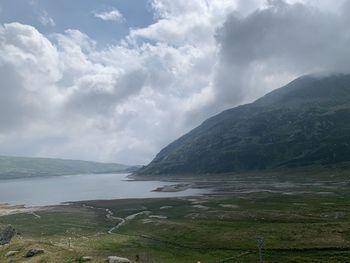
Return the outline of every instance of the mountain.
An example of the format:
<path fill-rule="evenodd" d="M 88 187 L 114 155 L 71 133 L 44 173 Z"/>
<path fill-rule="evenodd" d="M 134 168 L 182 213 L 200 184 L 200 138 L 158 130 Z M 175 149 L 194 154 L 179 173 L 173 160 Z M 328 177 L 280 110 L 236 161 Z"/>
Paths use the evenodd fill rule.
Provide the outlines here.
<path fill-rule="evenodd" d="M 138 174 L 142 175 L 149 174 L 157 175 L 162 174 L 180 174 L 188 173 L 195 174 L 258 171 L 269 169 L 303 167 L 313 165 L 329 166 L 335 164 L 340 165 L 349 164 L 350 160 L 350 75 L 339 74 L 325 77 L 307 76 L 296 79 L 287 85 L 268 94 L 252 103 L 227 110 L 205 121 L 199 126 L 161 150 L 150 164 L 139 170 Z"/>
<path fill-rule="evenodd" d="M 135 171 L 138 167 L 112 163 L 101 163 L 85 161 L 69 160 L 45 158 L 14 157 L 4 156 L 0 156 L 0 179 L 6 179 L 30 177 L 47 176 L 53 176 L 68 175 L 90 173 L 110 173 L 131 172 Z"/>

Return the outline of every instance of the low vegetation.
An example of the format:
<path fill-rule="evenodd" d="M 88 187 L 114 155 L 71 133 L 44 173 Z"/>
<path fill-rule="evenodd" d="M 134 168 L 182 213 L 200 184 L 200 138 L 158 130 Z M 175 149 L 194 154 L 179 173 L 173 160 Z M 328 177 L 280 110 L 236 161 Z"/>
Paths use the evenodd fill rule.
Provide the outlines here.
<path fill-rule="evenodd" d="M 0 156 L 0 180 L 3 179 L 26 178 L 31 177 L 52 176 L 69 175 L 92 173 L 103 173 L 126 172 L 133 171 L 138 167 L 135 167 L 113 163 L 101 163 L 85 161 L 44 158 L 13 157 L 5 156 Z"/>
<path fill-rule="evenodd" d="M 10 259 L 3 256 L 9 251 L 14 250 L 21 251 L 12 258 L 15 262 L 81 262 L 83 256 L 90 256 L 94 258 L 92 262 L 103 262 L 108 256 L 115 255 L 129 258 L 133 262 L 175 263 L 210 262 L 259 262 L 257 239 L 263 239 L 263 247 L 262 251 L 265 262 L 347 262 L 350 255 L 350 215 L 348 181 L 333 177 L 325 177 L 316 183 L 301 176 L 297 181 L 292 175 L 288 180 L 266 179 L 262 176 L 245 180 L 239 177 L 229 180 L 217 177 L 204 186 L 214 189 L 213 193 L 197 197 L 162 199 L 138 199 L 99 201 L 89 201 L 54 207 L 49 207 L 34 214 L 23 213 L 0 217 L 0 225 L 13 224 L 20 234 L 8 246 L 0 247 L 0 263 Z M 34 257 L 37 261 L 24 260 L 22 256 L 26 250 L 33 247 L 45 249 L 45 253 Z M 204 187 L 203 183 L 197 182 L 197 187 Z"/>

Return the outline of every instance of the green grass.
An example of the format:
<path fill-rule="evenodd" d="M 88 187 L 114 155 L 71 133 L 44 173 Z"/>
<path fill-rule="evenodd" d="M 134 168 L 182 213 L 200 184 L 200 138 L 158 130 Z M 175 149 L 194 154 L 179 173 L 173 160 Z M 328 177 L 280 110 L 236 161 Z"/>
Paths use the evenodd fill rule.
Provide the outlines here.
<path fill-rule="evenodd" d="M 109 255 L 117 255 L 127 257 L 134 260 L 138 256 L 141 262 L 171 263 L 210 262 L 258 262 L 257 245 L 257 237 L 264 237 L 264 257 L 266 262 L 348 262 L 350 254 L 350 193 L 346 186 L 331 187 L 331 183 L 312 185 L 304 183 L 300 186 L 290 188 L 296 193 L 270 192 L 236 193 L 222 196 L 205 196 L 197 198 L 163 199 L 138 199 L 83 202 L 68 206 L 60 206 L 37 212 L 40 218 L 27 214 L 22 214 L 0 217 L 0 225 L 13 224 L 21 234 L 22 239 L 16 241 L 8 247 L 0 248 L 0 263 L 4 253 L 9 249 L 13 250 L 20 246 L 21 252 L 34 244 L 45 247 L 54 259 L 48 260 L 47 253 L 38 257 L 39 262 L 68 262 L 68 260 L 78 260 L 80 256 L 89 255 L 94 256 L 96 262 L 102 262 Z M 123 218 L 142 211 L 150 211 L 152 215 L 166 216 L 167 219 L 152 218 L 145 214 L 137 216 L 111 234 L 105 233 L 120 221 L 113 219 L 107 219 L 104 209 L 85 208 L 82 204 L 112 210 L 114 215 Z M 68 238 L 71 238 L 72 252 L 68 248 Z M 164 206 L 171 206 L 167 209 L 159 209 Z M 326 190 L 332 193 L 323 194 Z M 195 207 L 199 204 L 206 207 Z"/>

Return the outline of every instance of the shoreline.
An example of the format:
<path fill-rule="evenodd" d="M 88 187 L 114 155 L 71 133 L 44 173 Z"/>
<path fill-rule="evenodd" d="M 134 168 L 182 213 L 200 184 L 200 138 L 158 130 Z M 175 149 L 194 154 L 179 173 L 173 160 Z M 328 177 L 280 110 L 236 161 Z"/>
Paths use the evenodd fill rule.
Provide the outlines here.
<path fill-rule="evenodd" d="M 0 217 L 3 216 L 7 216 L 15 214 L 24 213 L 32 214 L 37 217 L 38 217 L 38 215 L 34 213 L 37 211 L 42 210 L 46 207 L 25 207 L 25 205 L 13 205 L 6 203 L 0 203 Z"/>
<path fill-rule="evenodd" d="M 161 192 L 165 193 L 178 192 L 186 191 L 187 190 L 193 188 L 193 185 L 184 183 L 180 184 L 165 185 L 161 187 L 155 188 L 157 189 L 152 190 L 152 192 Z"/>

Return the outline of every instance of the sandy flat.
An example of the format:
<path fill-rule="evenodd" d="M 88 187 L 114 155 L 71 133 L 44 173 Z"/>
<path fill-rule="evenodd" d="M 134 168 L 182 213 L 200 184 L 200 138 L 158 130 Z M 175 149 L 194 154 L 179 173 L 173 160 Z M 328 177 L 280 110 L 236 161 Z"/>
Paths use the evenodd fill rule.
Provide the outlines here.
<path fill-rule="evenodd" d="M 0 216 L 4 216 L 9 215 L 20 213 L 32 213 L 38 210 L 40 209 L 38 208 L 26 208 L 25 206 L 21 205 L 17 205 L 15 206 L 7 204 L 0 204 Z"/>

